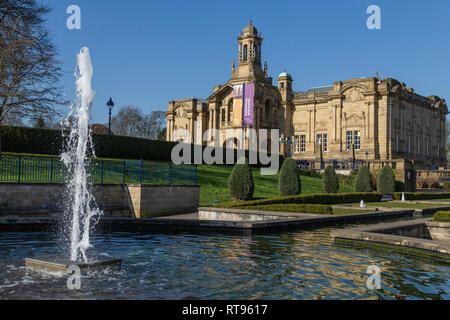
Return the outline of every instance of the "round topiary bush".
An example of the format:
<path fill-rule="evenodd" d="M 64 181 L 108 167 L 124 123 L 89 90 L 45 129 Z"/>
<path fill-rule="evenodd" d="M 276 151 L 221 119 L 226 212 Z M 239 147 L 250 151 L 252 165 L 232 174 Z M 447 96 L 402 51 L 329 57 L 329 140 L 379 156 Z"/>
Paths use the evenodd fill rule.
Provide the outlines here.
<path fill-rule="evenodd" d="M 333 167 L 333 166 L 330 165 L 326 167 L 323 177 L 322 182 L 324 192 L 329 193 L 338 193 L 339 191 L 339 181 L 336 173 Z"/>
<path fill-rule="evenodd" d="M 354 191 L 357 192 L 371 192 L 373 191 L 373 187 L 371 178 L 370 169 L 366 166 L 364 166 L 359 170 L 354 183 Z"/>
<path fill-rule="evenodd" d="M 382 169 L 379 174 L 377 184 L 378 192 L 384 194 L 392 194 L 395 190 L 395 179 L 393 171 L 391 167 L 386 165 Z"/>
<path fill-rule="evenodd" d="M 279 177 L 278 186 L 279 193 L 283 196 L 297 195 L 301 193 L 301 182 L 299 174 L 299 170 L 297 166 L 296 161 L 288 157 L 283 163 L 281 168 Z"/>
<path fill-rule="evenodd" d="M 248 200 L 252 198 L 254 191 L 254 182 L 250 165 L 248 164 L 248 160 L 245 158 L 241 158 L 235 165 L 231 173 L 228 181 L 230 193 L 232 197 L 241 200 Z"/>

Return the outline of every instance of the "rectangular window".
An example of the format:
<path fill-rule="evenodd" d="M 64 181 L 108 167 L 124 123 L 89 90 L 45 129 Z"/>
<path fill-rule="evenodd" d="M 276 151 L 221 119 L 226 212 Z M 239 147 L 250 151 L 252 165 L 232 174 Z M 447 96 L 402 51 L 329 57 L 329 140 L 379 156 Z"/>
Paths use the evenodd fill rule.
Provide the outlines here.
<path fill-rule="evenodd" d="M 306 150 L 306 135 L 301 135 L 300 138 L 300 152 L 305 152 Z"/>
<path fill-rule="evenodd" d="M 395 152 L 398 153 L 399 151 L 399 136 L 397 132 L 395 135 Z"/>
<path fill-rule="evenodd" d="M 360 150 L 360 131 L 354 131 L 354 138 L 355 150 Z"/>
<path fill-rule="evenodd" d="M 429 154 L 429 141 L 430 140 L 426 139 L 426 155 L 428 158 Z"/>
<path fill-rule="evenodd" d="M 411 136 L 408 135 L 407 138 L 407 142 L 408 154 L 411 154 Z"/>
<path fill-rule="evenodd" d="M 299 136 L 297 135 L 295 136 L 294 137 L 294 153 L 299 153 L 299 148 L 300 150 L 299 143 Z"/>
<path fill-rule="evenodd" d="M 416 139 L 417 143 L 416 142 L 417 150 L 417 154 L 419 157 L 420 153 L 420 139 L 417 135 Z"/>
<path fill-rule="evenodd" d="M 352 139 L 352 131 L 347 131 L 346 134 L 346 150 L 350 150 L 353 142 Z"/>
<path fill-rule="evenodd" d="M 317 134 L 317 143 L 318 145 L 322 145 L 322 134 Z"/>
<path fill-rule="evenodd" d="M 327 134 L 323 134 L 323 151 L 326 152 L 328 151 L 327 144 Z"/>
<path fill-rule="evenodd" d="M 440 158 L 440 142 L 438 142 L 437 145 L 437 157 Z"/>
<path fill-rule="evenodd" d="M 225 109 L 221 109 L 222 113 L 221 111 L 222 115 L 221 113 L 222 118 L 222 122 L 225 122 L 226 121 L 225 116 L 226 112 L 225 114 Z"/>

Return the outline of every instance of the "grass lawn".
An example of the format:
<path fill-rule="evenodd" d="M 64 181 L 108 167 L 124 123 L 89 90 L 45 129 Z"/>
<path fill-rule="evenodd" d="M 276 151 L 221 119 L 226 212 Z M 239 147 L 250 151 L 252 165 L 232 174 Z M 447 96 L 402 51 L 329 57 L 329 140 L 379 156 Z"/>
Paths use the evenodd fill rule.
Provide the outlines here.
<path fill-rule="evenodd" d="M 228 186 L 228 180 L 233 166 L 218 166 L 198 165 L 198 184 L 201 185 L 200 192 L 200 206 L 209 206 L 213 204 L 214 200 L 218 200 L 220 203 L 231 202 Z M 260 169 L 256 168 L 252 170 L 255 186 L 254 199 L 273 198 L 281 197 L 278 191 L 278 174 L 269 176 L 260 174 Z M 311 193 L 322 193 L 322 179 L 314 178 L 307 176 L 301 176 L 302 186 L 302 194 Z M 340 192 L 353 192 L 353 190 L 350 186 L 342 185 L 340 187 Z"/>
<path fill-rule="evenodd" d="M 433 199 L 425 200 L 423 201 L 432 202 L 450 202 L 450 198 L 446 198 L 448 199 Z"/>
<path fill-rule="evenodd" d="M 333 214 L 336 215 L 344 215 L 362 213 L 371 213 L 375 212 L 373 210 L 355 209 L 334 208 L 333 208 Z"/>
<path fill-rule="evenodd" d="M 368 206 L 386 207 L 395 208 L 408 208 L 421 209 L 426 208 L 439 207 L 443 205 L 426 203 L 404 202 L 406 203 L 398 202 L 369 202 L 365 204 Z"/>

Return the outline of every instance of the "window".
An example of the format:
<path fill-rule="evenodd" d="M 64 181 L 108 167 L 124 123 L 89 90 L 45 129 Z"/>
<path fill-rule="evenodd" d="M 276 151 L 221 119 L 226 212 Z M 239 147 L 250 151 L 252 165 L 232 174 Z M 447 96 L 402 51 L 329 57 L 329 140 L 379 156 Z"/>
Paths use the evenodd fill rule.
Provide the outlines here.
<path fill-rule="evenodd" d="M 327 144 L 327 134 L 323 134 L 323 151 L 326 152 L 328 151 Z"/>
<path fill-rule="evenodd" d="M 438 142 L 437 145 L 437 157 L 440 158 L 440 142 Z"/>
<path fill-rule="evenodd" d="M 318 145 L 322 145 L 322 134 L 317 134 L 317 143 Z"/>
<path fill-rule="evenodd" d="M 222 115 L 221 116 L 222 122 L 225 122 L 226 118 L 225 120 L 225 112 L 226 112 L 224 108 L 222 108 L 221 111 Z"/>
<path fill-rule="evenodd" d="M 408 150 L 408 154 L 411 154 L 411 136 L 408 135 L 407 138 L 407 144 Z"/>
<path fill-rule="evenodd" d="M 243 60 L 246 61 L 247 59 L 247 45 L 244 45 Z"/>
<path fill-rule="evenodd" d="M 398 154 L 399 150 L 399 136 L 397 132 L 395 135 L 395 152 L 397 152 Z"/>
<path fill-rule="evenodd" d="M 306 150 L 306 135 L 301 135 L 300 138 L 300 152 L 305 152 Z"/>
<path fill-rule="evenodd" d="M 347 131 L 346 134 L 346 150 L 350 150 L 353 142 L 352 139 L 352 131 Z"/>
<path fill-rule="evenodd" d="M 299 136 L 297 135 L 295 136 L 294 137 L 294 153 L 299 153 L 300 148 L 299 143 Z"/>
<path fill-rule="evenodd" d="M 360 150 L 360 131 L 354 131 L 354 140 L 355 150 Z"/>
<path fill-rule="evenodd" d="M 428 158 L 429 154 L 429 141 L 430 140 L 426 139 L 426 155 Z"/>
<path fill-rule="evenodd" d="M 230 99 L 228 103 L 227 114 L 227 121 L 231 121 L 231 117 L 233 110 L 233 99 Z"/>
<path fill-rule="evenodd" d="M 419 157 L 420 153 L 420 139 L 417 135 L 416 139 L 417 143 L 416 142 L 417 148 L 417 154 Z"/>
<path fill-rule="evenodd" d="M 281 82 L 281 87 L 283 90 L 284 86 L 284 82 Z"/>

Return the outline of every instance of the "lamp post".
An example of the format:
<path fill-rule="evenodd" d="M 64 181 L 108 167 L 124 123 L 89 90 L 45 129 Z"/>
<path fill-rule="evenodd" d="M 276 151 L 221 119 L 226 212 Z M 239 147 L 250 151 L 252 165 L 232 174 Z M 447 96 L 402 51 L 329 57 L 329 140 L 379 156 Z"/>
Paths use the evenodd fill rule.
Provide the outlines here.
<path fill-rule="evenodd" d="M 292 153 L 291 148 L 292 140 L 288 139 L 281 138 L 279 139 L 280 143 L 288 143 L 289 145 L 289 157 L 292 158 Z"/>
<path fill-rule="evenodd" d="M 106 105 L 107 105 L 107 106 L 109 110 L 109 118 L 108 133 L 110 136 L 111 132 L 111 115 L 112 109 L 114 106 L 114 101 L 113 103 L 111 96 L 110 98 Z"/>

